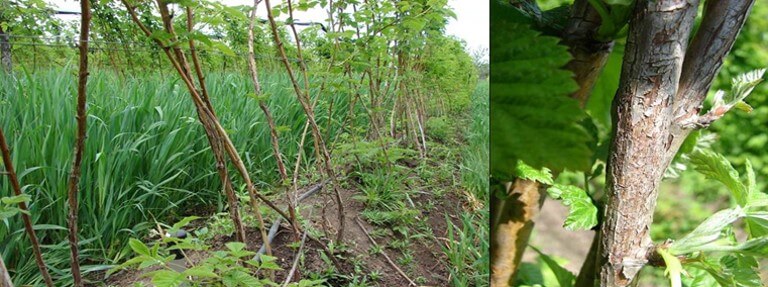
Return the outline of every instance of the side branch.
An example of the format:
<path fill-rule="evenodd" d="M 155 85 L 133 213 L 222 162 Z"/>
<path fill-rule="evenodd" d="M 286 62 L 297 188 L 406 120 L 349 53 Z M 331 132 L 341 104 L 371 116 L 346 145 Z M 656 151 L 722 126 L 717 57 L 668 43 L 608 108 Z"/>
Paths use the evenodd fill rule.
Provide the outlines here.
<path fill-rule="evenodd" d="M 586 0 L 576 0 L 572 8 L 571 14 L 562 36 L 564 43 L 568 46 L 573 58 L 565 67 L 574 72 L 574 79 L 580 88 L 570 96 L 579 101 L 581 106 L 585 106 L 592 89 L 612 50 L 613 46 L 613 40 L 601 40 L 597 39 L 597 33 L 602 22 L 598 13 Z"/>
<path fill-rule="evenodd" d="M 703 18 L 699 29 L 686 53 L 679 85 L 675 107 L 675 116 L 681 121 L 688 121 L 699 113 L 703 102 L 714 78 L 719 70 L 725 57 L 729 52 L 753 5 L 754 0 L 746 0 L 742 1 L 706 1 Z"/>

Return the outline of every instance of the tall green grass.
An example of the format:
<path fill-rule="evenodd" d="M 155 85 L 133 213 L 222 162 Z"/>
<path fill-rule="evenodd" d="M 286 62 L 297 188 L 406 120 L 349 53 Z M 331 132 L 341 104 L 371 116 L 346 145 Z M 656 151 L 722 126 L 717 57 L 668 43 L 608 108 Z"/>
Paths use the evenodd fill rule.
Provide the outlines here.
<path fill-rule="evenodd" d="M 450 262 L 451 284 L 456 287 L 477 286 L 488 286 L 489 270 L 489 198 L 489 86 L 487 82 L 479 82 L 472 97 L 471 116 L 471 122 L 463 132 L 468 145 L 462 154 L 461 174 L 462 186 L 468 190 L 470 196 L 483 206 L 475 212 L 461 214 L 460 219 L 461 226 L 455 226 L 450 219 L 446 218 L 448 225 L 448 246 L 443 248 Z"/>
<path fill-rule="evenodd" d="M 198 212 L 199 207 L 216 206 L 223 209 L 224 201 L 219 191 L 220 184 L 204 132 L 197 119 L 193 104 L 183 84 L 175 75 L 145 74 L 139 77 L 120 77 L 111 71 L 92 71 L 88 84 L 88 128 L 79 198 L 80 202 L 79 233 L 84 272 L 92 272 L 122 260 L 129 254 L 126 245 L 128 238 L 142 235 L 152 225 L 153 219 L 163 220 L 180 215 Z M 25 192 L 33 197 L 30 210 L 43 246 L 44 257 L 56 280 L 64 285 L 70 282 L 68 245 L 66 239 L 66 185 L 75 133 L 75 72 L 71 69 L 57 69 L 0 79 L 0 124 L 10 141 L 14 162 Z M 206 79 L 215 109 L 256 182 L 264 189 L 279 179 L 270 146 L 268 125 L 255 99 L 246 96 L 254 92 L 246 74 L 209 74 Z M 305 116 L 292 91 L 287 76 L 281 73 L 262 73 L 261 78 L 265 92 L 271 95 L 267 101 L 277 124 L 280 128 L 280 146 L 291 167 L 298 150 L 298 143 L 304 126 Z M 16 285 L 42 283 L 30 252 L 29 240 L 25 236 L 20 219 L 0 223 L 0 253 L 10 268 Z M 320 100 L 316 112 L 320 127 L 326 127 L 329 118 L 340 119 L 349 111 L 349 96 L 338 93 Z M 0 176 L 0 196 L 10 195 L 11 191 L 6 178 Z M 312 145 L 309 141 L 304 151 L 307 162 L 312 160 Z M 332 137 L 340 131 L 339 122 L 334 121 L 329 132 Z M 334 101 L 334 114 L 329 117 L 326 106 L 330 100 Z"/>

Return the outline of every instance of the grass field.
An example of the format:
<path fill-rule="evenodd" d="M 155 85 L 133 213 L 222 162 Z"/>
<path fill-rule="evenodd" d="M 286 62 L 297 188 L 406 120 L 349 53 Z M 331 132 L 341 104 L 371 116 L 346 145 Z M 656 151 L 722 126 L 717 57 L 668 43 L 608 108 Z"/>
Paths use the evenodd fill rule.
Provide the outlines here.
<path fill-rule="evenodd" d="M 156 221 L 171 222 L 188 214 L 199 214 L 201 210 L 222 211 L 225 206 L 212 156 L 187 91 L 175 77 L 161 74 L 124 78 L 109 72 L 93 72 L 88 83 L 88 128 L 80 195 L 80 249 L 85 274 L 107 269 L 133 255 L 127 246 L 128 238 L 144 236 Z M 30 211 L 43 246 L 44 258 L 54 276 L 66 284 L 68 280 L 69 257 L 66 236 L 66 186 L 75 127 L 74 110 L 75 84 L 71 70 L 55 70 L 19 75 L 16 79 L 0 78 L 0 124 L 9 139 L 14 161 L 25 193 L 32 196 Z M 488 153 L 487 83 L 481 83 L 473 96 L 472 119 L 455 119 L 462 122 L 473 122 L 464 129 L 454 131 L 462 142 L 445 143 L 449 153 L 461 154 L 451 170 L 461 174 L 457 190 L 463 190 L 473 212 L 462 214 L 458 224 L 450 228 L 450 243 L 443 250 L 450 260 L 453 286 L 481 286 L 488 269 L 487 215 Z M 269 141 L 267 124 L 255 99 L 248 97 L 253 88 L 245 75 L 211 74 L 206 77 L 215 109 L 260 189 L 268 193 L 278 179 Z M 266 93 L 271 95 L 267 101 L 280 131 L 280 146 L 289 166 L 293 166 L 305 120 L 304 113 L 296 101 L 287 78 L 273 73 L 262 73 L 261 78 Z M 15 282 L 30 284 L 41 282 L 20 220 L 11 220 L 0 225 L 0 250 L 11 270 Z M 332 138 L 341 133 L 341 122 L 349 111 L 349 95 L 335 93 L 332 98 L 319 99 L 316 111 L 319 126 L 331 128 L 326 133 Z M 304 150 L 303 166 L 311 167 L 314 153 L 309 143 Z M 366 127 L 366 117 L 355 117 L 356 122 L 345 126 Z M 4 176 L 0 181 L 1 195 L 11 194 Z M 330 101 L 334 103 L 333 115 L 326 114 Z M 387 174 L 372 174 L 386 183 Z M 467 252 L 467 244 L 479 247 Z M 362 108 L 355 106 L 355 111 L 363 113 Z"/>
<path fill-rule="evenodd" d="M 196 207 L 223 207 L 224 199 L 218 191 L 220 185 L 213 163 L 213 158 L 187 92 L 177 79 L 158 74 L 137 78 L 122 79 L 109 72 L 92 73 L 89 81 L 88 128 L 80 198 L 80 235 L 82 239 L 82 259 L 95 263 L 84 271 L 95 270 L 126 258 L 126 237 L 142 233 L 152 225 L 147 220 L 153 218 L 161 220 L 187 213 Z M 0 86 L 0 124 L 9 138 L 14 160 L 25 192 L 34 198 L 30 208 L 45 249 L 46 262 L 61 275 L 68 266 L 68 248 L 66 244 L 66 185 L 75 133 L 74 104 L 75 84 L 69 71 L 51 70 L 30 75 L 22 75 L 15 81 L 5 78 Z M 216 109 L 253 176 L 261 188 L 268 188 L 278 177 L 272 158 L 266 122 L 256 100 L 246 96 L 253 91 L 246 76 L 210 74 L 207 79 Z M 279 88 L 289 86 L 285 77 L 264 75 L 265 90 L 272 95 L 268 101 L 280 130 L 281 149 L 291 165 L 296 154 L 305 119 L 304 114 L 290 90 Z M 29 245 L 22 230 L 21 221 L 14 221 L 0 226 L 4 257 L 13 266 L 18 266 L 16 279 L 24 283 L 36 276 L 37 270 L 31 256 L 26 256 Z M 320 101 L 317 110 L 319 125 L 327 126 L 326 101 Z M 336 95 L 337 119 L 347 112 L 345 95 Z M 4 177 L 1 191 L 5 194 L 11 194 Z M 331 123 L 332 135 L 338 128 L 338 122 Z M 313 154 L 308 144 L 308 154 Z"/>

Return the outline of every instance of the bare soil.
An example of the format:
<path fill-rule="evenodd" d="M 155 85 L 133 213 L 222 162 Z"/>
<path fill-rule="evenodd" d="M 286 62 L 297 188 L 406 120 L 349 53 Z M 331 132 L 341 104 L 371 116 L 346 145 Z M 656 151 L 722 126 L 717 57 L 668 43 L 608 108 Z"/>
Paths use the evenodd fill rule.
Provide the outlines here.
<path fill-rule="evenodd" d="M 432 231 L 431 235 L 413 240 L 409 247 L 412 251 L 413 262 L 405 266 L 399 265 L 398 259 L 402 257 L 402 251 L 391 248 L 387 243 L 400 238 L 387 231 L 385 236 L 374 236 L 375 240 L 406 275 L 421 286 L 448 286 L 450 282 L 447 259 L 442 250 L 447 236 L 446 213 L 454 225 L 458 225 L 458 214 L 462 211 L 467 202 L 456 187 L 444 187 L 448 190 L 441 198 L 428 191 L 412 193 L 411 198 L 416 210 L 422 210 L 421 214 L 416 218 L 416 222 L 426 222 Z M 366 206 L 352 197 L 360 192 L 353 188 L 340 191 L 345 204 L 345 219 L 344 242 L 347 248 L 337 248 L 335 253 L 341 265 L 327 281 L 328 286 L 345 286 L 356 277 L 361 277 L 372 272 L 380 273 L 380 278 L 374 282 L 368 281 L 368 286 L 408 286 L 407 282 L 381 254 L 370 254 L 373 245 L 356 221 Z M 309 220 L 313 228 L 323 231 L 327 234 L 334 234 L 338 229 L 336 204 L 331 196 L 332 190 L 325 190 L 301 203 L 312 207 L 302 209 L 302 215 L 307 217 L 312 209 L 313 216 Z M 275 273 L 275 282 L 282 282 L 291 268 L 297 251 L 293 233 L 286 223 L 282 225 L 272 245 L 273 255 L 278 257 L 277 263 L 283 268 Z M 332 267 L 321 258 L 322 249 L 317 242 L 307 239 L 302 260 L 297 273 L 292 277 L 294 282 L 310 273 L 321 273 Z M 90 286 L 132 286 L 136 282 L 143 282 L 147 286 L 152 286 L 150 280 L 141 274 L 155 269 L 150 269 L 145 271 L 127 270 L 117 272 L 105 280 L 98 281 Z M 250 226 L 247 230 L 247 244 L 253 251 L 261 246 L 261 237 L 258 229 Z M 234 241 L 234 237 L 218 235 L 212 241 L 210 251 L 223 250 L 226 242 Z M 188 257 L 193 264 L 204 261 L 208 257 L 208 252 L 189 252 Z M 369 232 L 387 227 L 373 225 L 361 219 L 364 228 Z M 423 207 L 431 201 L 434 206 L 429 212 Z M 326 238 L 319 238 L 327 246 L 330 241 Z M 411 232 L 417 232 L 414 225 Z"/>
<path fill-rule="evenodd" d="M 558 201 L 546 199 L 540 212 L 534 220 L 535 224 L 533 232 L 529 242 L 530 245 L 534 246 L 546 254 L 562 258 L 568 260 L 564 267 L 575 274 L 577 274 L 588 252 L 594 236 L 594 231 L 568 231 L 563 228 L 563 224 L 568 214 L 568 208 Z M 534 250 L 527 248 L 523 256 L 523 262 L 534 262 L 538 256 Z"/>

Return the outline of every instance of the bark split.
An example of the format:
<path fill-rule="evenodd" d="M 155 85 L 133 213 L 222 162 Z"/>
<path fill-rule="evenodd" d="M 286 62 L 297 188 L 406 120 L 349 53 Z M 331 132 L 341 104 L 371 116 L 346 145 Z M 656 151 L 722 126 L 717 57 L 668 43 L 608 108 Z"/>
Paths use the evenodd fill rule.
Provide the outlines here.
<path fill-rule="evenodd" d="M 701 27 L 688 48 L 687 44 L 697 11 L 698 0 L 665 0 L 637 3 L 630 26 L 619 89 L 614 100 L 614 136 L 608 161 L 607 178 L 608 199 L 598 249 L 600 286 L 627 286 L 631 284 L 641 267 L 649 263 L 649 258 L 653 257 L 653 246 L 649 233 L 659 185 L 664 172 L 691 129 L 689 122 L 702 120 L 707 124 L 716 119 L 698 113 L 711 83 L 743 24 L 753 1 L 707 1 L 704 17 Z"/>

